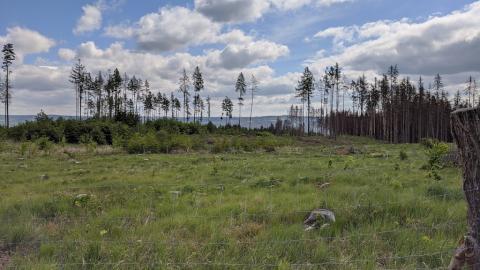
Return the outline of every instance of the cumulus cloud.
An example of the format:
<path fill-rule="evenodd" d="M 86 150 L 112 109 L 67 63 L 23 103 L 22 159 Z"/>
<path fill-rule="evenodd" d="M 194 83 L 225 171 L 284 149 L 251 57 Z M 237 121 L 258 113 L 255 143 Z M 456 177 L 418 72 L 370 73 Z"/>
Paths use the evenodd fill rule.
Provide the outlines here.
<path fill-rule="evenodd" d="M 195 7 L 197 11 L 214 20 L 220 22 L 244 22 L 253 21 L 259 18 L 269 9 L 270 5 L 269 1 L 259 0 L 195 0 Z"/>
<path fill-rule="evenodd" d="M 220 30 L 220 26 L 212 22 L 202 15 L 182 7 L 174 7 L 172 8 L 162 8 L 159 13 L 153 13 L 143 16 L 138 23 L 139 26 L 136 32 L 137 40 L 141 48 L 148 50 L 164 51 L 181 47 L 188 44 L 195 44 L 206 43 L 214 39 L 214 38 Z"/>
<path fill-rule="evenodd" d="M 183 7 L 176 6 L 174 7 L 162 7 L 159 12 L 147 14 L 140 18 L 134 25 L 128 26 L 123 25 L 117 26 L 110 26 L 106 28 L 105 34 L 117 38 L 127 38 L 134 37 L 141 50 L 152 51 L 159 52 L 183 48 L 189 45 L 195 45 L 214 42 L 221 29 L 221 25 L 213 22 L 209 19 L 201 14 Z"/>
<path fill-rule="evenodd" d="M 237 28 L 225 33 L 221 33 L 221 25 L 212 21 L 198 12 L 181 7 L 174 7 L 172 8 L 163 8 L 157 13 L 153 13 L 145 15 L 134 25 L 130 27 L 113 26 L 106 29 L 106 34 L 111 36 L 125 38 L 134 37 L 139 47 L 142 51 L 153 52 L 160 52 L 172 50 L 190 45 L 210 44 L 219 43 L 228 45 L 222 50 L 212 50 L 208 52 L 208 63 L 213 66 L 228 69 L 241 68 L 253 64 L 261 63 L 267 61 L 272 61 L 289 53 L 288 47 L 265 40 L 255 40 L 255 38 L 247 35 L 242 31 Z M 83 46 L 91 46 L 91 44 L 83 44 Z"/>
<path fill-rule="evenodd" d="M 212 58 L 208 60 L 210 64 L 228 69 L 240 68 L 245 67 L 251 64 L 272 60 L 274 60 L 289 53 L 288 47 L 264 40 L 258 41 L 239 44 L 235 44 L 233 43 L 228 45 L 221 51 L 215 51 L 209 54 Z"/>
<path fill-rule="evenodd" d="M 79 18 L 73 31 L 75 34 L 79 34 L 96 30 L 100 29 L 102 22 L 102 13 L 101 6 L 98 4 L 94 5 L 88 4 L 82 7 L 83 13 L 81 17 Z"/>
<path fill-rule="evenodd" d="M 325 7 L 340 3 L 351 2 L 354 0 L 195 0 L 194 2 L 196 10 L 215 21 L 232 23 L 249 22 L 254 21 L 262 17 L 265 13 L 274 9 L 286 11 L 300 8 L 307 5 L 314 5 L 318 7 Z"/>
<path fill-rule="evenodd" d="M 36 92 L 41 91 L 64 90 L 70 87 L 68 80 L 68 76 L 70 69 L 66 67 L 49 66 L 23 65 L 15 69 L 14 77 L 15 85 L 15 89 L 26 89 L 31 90 Z"/>
<path fill-rule="evenodd" d="M 444 74 L 478 71 L 480 70 L 480 58 L 471 56 L 480 55 L 480 2 L 476 2 L 459 11 L 453 12 L 444 16 L 432 17 L 422 22 L 413 22 L 406 19 L 398 21 L 378 21 L 359 26 L 352 26 L 341 28 L 330 28 L 317 33 L 316 37 L 333 37 L 335 43 L 344 42 L 349 43 L 337 53 L 312 60 L 313 64 L 320 70 L 333 63 L 338 62 L 352 70 L 375 70 L 380 71 L 393 64 L 398 64 L 402 72 L 413 74 L 433 74 L 438 72 Z"/>
<path fill-rule="evenodd" d="M 130 26 L 125 24 L 120 24 L 122 25 L 117 25 L 107 26 L 105 29 L 105 35 L 109 36 L 110 37 L 121 39 L 130 38 L 134 36 L 134 28 Z"/>
<path fill-rule="evenodd" d="M 75 51 L 74 51 L 70 49 L 64 48 L 60 48 L 58 51 L 58 55 L 62 60 L 69 61 L 73 60 L 75 57 Z"/>
<path fill-rule="evenodd" d="M 319 7 L 326 7 L 331 6 L 335 4 L 347 3 L 348 2 L 352 2 L 355 0 L 269 0 L 272 4 L 275 7 L 281 10 L 288 10 L 297 9 L 307 5 L 313 5 Z"/>
<path fill-rule="evenodd" d="M 50 48 L 56 44 L 54 40 L 46 37 L 36 31 L 21 27 L 13 27 L 11 28 L 7 28 L 7 34 L 4 36 L 0 36 L 0 44 L 10 43 L 14 44 L 14 48 L 17 56 L 17 63 L 23 62 L 23 57 L 28 54 L 48 52 Z"/>

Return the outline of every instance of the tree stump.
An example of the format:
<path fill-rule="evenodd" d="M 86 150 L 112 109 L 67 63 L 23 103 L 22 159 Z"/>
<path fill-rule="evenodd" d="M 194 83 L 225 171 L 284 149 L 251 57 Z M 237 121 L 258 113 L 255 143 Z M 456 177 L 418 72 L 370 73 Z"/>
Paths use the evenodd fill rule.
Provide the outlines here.
<path fill-rule="evenodd" d="M 480 250 L 479 246 L 480 240 L 480 107 L 476 108 L 455 110 L 451 115 L 452 133 L 454 139 L 458 147 L 460 159 L 463 171 L 463 188 L 468 206 L 467 217 L 468 230 L 452 258 L 448 269 L 454 270 L 461 269 L 465 265 L 470 269 L 480 270 Z"/>

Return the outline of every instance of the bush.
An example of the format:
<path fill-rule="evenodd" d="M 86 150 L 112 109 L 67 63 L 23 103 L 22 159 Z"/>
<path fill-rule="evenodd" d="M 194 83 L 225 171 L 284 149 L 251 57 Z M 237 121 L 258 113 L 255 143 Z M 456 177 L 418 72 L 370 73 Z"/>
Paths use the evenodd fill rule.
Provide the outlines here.
<path fill-rule="evenodd" d="M 50 141 L 55 142 L 59 142 L 63 135 L 62 128 L 57 125 L 56 122 L 45 120 L 41 122 L 27 122 L 23 124 L 19 125 L 13 127 L 8 130 L 8 136 L 12 139 L 17 141 L 30 140 L 35 140 L 43 137 L 47 137 Z"/>
<path fill-rule="evenodd" d="M 407 160 L 408 158 L 408 157 L 407 153 L 403 150 L 402 149 L 399 153 L 399 156 L 400 160 Z"/>
<path fill-rule="evenodd" d="M 423 138 L 421 139 L 420 140 L 420 144 L 426 148 L 432 148 L 435 144 L 439 143 L 439 140 L 432 138 Z"/>
<path fill-rule="evenodd" d="M 448 153 L 449 149 L 449 148 L 448 144 L 436 141 L 429 145 L 428 146 L 426 150 L 426 154 L 428 158 L 428 162 L 427 164 L 430 169 L 442 168 L 442 158 Z"/>
<path fill-rule="evenodd" d="M 6 139 L 7 139 L 7 129 L 3 127 L 0 126 L 0 141 L 2 141 Z"/>
<path fill-rule="evenodd" d="M 133 127 L 137 126 L 140 122 L 140 116 L 137 114 L 136 114 L 129 112 L 123 112 L 119 111 L 121 112 L 117 112 L 117 114 L 115 117 L 115 122 L 117 122 L 125 124 L 131 127 Z"/>
<path fill-rule="evenodd" d="M 37 116 L 35 121 L 23 123 L 9 129 L 0 128 L 0 138 L 10 138 L 17 141 L 31 141 L 40 143 L 39 149 L 49 148 L 48 142 L 58 143 L 62 145 L 69 144 L 84 144 L 93 148 L 97 145 L 112 145 L 126 149 L 130 153 L 168 153 L 174 150 L 183 150 L 187 151 L 208 149 L 213 152 L 240 151 L 253 151 L 260 149 L 271 152 L 280 146 L 289 143 L 287 139 L 275 136 L 263 129 L 257 130 L 249 130 L 236 126 L 217 127 L 210 121 L 206 126 L 198 123 L 186 123 L 171 119 L 164 118 L 151 121 L 141 124 L 137 115 L 126 113 L 119 113 L 113 121 L 102 119 L 93 119 L 79 120 L 59 118 L 55 120 L 48 117 L 45 113 L 41 112 Z M 221 136 L 204 136 L 207 134 L 217 134 Z"/>
<path fill-rule="evenodd" d="M 51 149 L 53 147 L 53 143 L 49 140 L 50 139 L 46 137 L 42 137 L 38 139 L 35 142 L 38 146 L 39 149 L 43 151 L 47 151 Z"/>
<path fill-rule="evenodd" d="M 154 133 L 148 133 L 144 135 L 138 134 L 140 133 L 136 133 L 128 140 L 127 145 L 127 152 L 132 153 L 158 153 L 160 149 L 160 144 L 157 139 Z"/>
<path fill-rule="evenodd" d="M 220 137 L 222 138 L 217 138 L 214 143 L 212 150 L 213 153 L 217 153 L 226 152 L 229 148 L 229 144 L 226 138 Z"/>

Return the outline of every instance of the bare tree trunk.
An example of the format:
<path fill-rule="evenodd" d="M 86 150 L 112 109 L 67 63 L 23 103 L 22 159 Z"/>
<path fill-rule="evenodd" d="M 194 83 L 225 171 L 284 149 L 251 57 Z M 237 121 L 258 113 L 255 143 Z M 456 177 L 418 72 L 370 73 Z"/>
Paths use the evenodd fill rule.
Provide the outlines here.
<path fill-rule="evenodd" d="M 480 249 L 479 245 L 480 241 L 480 107 L 475 108 L 455 110 L 451 115 L 452 129 L 453 136 L 459 150 L 459 154 L 463 165 L 463 188 L 468 206 L 467 218 L 468 230 L 450 263 L 449 269 L 453 270 L 460 269 L 466 264 L 471 269 L 477 270 L 480 269 Z"/>
<path fill-rule="evenodd" d="M 9 119 L 10 119 L 9 110 L 10 98 L 10 94 L 9 89 L 10 91 L 9 73 L 9 67 L 7 63 L 6 68 L 6 88 L 5 105 L 5 109 L 6 115 L 5 113 L 6 120 L 5 122 L 7 130 L 10 126 Z"/>

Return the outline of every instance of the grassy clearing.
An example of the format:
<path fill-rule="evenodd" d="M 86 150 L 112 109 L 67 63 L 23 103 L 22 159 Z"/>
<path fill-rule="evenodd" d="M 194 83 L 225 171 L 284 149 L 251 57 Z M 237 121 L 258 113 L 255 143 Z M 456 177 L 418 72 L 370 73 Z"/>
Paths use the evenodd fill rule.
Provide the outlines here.
<path fill-rule="evenodd" d="M 443 168 L 439 172 L 443 180 L 436 181 L 421 167 L 428 161 L 420 145 L 387 145 L 363 139 L 342 138 L 335 142 L 319 138 L 310 138 L 269 151 L 219 153 L 197 152 L 178 154 L 154 154 L 132 155 L 108 147 L 91 149 L 68 146 L 32 151 L 20 144 L 3 144 L 0 156 L 0 250 L 13 250 L 10 265 L 23 269 L 280 269 L 364 269 L 393 268 L 398 269 L 433 268 L 448 265 L 452 251 L 465 228 L 465 204 L 460 186 L 460 174 L 457 168 Z M 302 221 L 310 209 L 324 206 L 336 212 L 337 221 L 326 228 L 304 232 Z M 331 183 L 327 187 L 319 188 L 325 183 Z"/>

